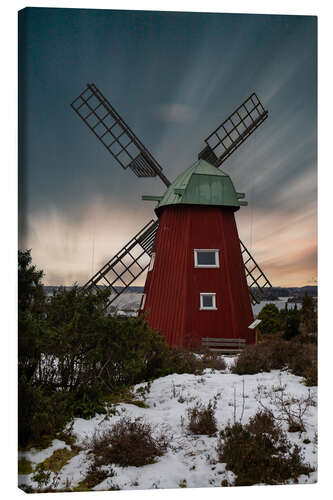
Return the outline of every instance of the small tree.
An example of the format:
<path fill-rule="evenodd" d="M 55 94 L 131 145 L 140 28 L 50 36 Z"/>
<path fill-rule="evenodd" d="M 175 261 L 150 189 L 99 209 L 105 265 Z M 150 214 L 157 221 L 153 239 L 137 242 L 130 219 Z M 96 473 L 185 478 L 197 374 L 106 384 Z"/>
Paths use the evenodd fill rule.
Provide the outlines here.
<path fill-rule="evenodd" d="M 289 340 L 299 334 L 299 328 L 300 322 L 299 315 L 294 313 L 294 311 L 288 313 L 286 320 L 286 324 L 284 332 L 284 336 L 285 340 Z"/>
<path fill-rule="evenodd" d="M 317 316 L 316 305 L 313 299 L 314 298 L 306 293 L 305 294 L 302 301 L 302 305 L 300 313 L 301 320 L 301 324 L 300 326 L 302 333 L 317 333 Z"/>
<path fill-rule="evenodd" d="M 41 281 L 43 274 L 43 270 L 37 270 L 36 266 L 32 264 L 31 250 L 18 251 L 18 359 L 19 377 L 24 375 L 27 380 L 32 379 L 40 358 L 40 352 L 39 343 L 45 308 L 45 297 L 44 288 Z"/>
<path fill-rule="evenodd" d="M 281 320 L 280 314 L 278 309 L 275 304 L 266 304 L 260 312 L 258 317 L 261 321 L 259 328 L 262 333 L 274 333 L 282 329 Z"/>
<path fill-rule="evenodd" d="M 295 302 L 293 309 L 286 309 L 283 316 L 283 322 L 282 320 L 284 334 L 283 336 L 285 340 L 289 340 L 297 336 L 300 332 L 299 325 L 300 327 L 300 313 L 297 307 L 297 305 Z"/>

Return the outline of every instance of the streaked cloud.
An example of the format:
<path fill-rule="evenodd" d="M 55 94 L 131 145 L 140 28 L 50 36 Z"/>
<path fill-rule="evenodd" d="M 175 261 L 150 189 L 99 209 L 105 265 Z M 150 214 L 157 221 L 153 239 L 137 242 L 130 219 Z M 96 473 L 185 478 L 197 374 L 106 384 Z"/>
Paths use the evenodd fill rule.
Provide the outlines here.
<path fill-rule="evenodd" d="M 263 211 L 250 214 L 237 215 L 239 233 L 240 237 L 269 278 L 274 286 L 297 286 L 310 282 L 314 283 L 314 278 L 317 274 L 317 220 L 316 205 L 306 207 L 302 213 L 270 212 Z"/>
<path fill-rule="evenodd" d="M 122 206 L 116 206 L 100 198 L 93 201 L 74 217 L 58 210 L 54 207 L 41 214 L 29 217 L 27 236 L 25 242 L 25 248 L 32 248 L 33 261 L 37 263 L 38 267 L 45 271 L 44 283 L 52 285 L 72 285 L 75 281 L 82 285 L 138 232 L 150 219 L 142 221 L 142 214 L 131 211 Z"/>
<path fill-rule="evenodd" d="M 157 111 L 158 114 L 161 119 L 166 121 L 170 123 L 184 123 L 188 122 L 193 119 L 197 112 L 194 108 L 187 105 L 173 103 L 175 104 L 167 104 L 161 105 Z"/>

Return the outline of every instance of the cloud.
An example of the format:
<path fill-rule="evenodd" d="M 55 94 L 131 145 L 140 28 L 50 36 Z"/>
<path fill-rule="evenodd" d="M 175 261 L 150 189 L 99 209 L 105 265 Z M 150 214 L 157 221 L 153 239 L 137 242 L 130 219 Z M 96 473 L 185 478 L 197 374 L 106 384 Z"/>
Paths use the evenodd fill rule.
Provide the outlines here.
<path fill-rule="evenodd" d="M 160 106 L 157 111 L 158 116 L 163 120 L 167 122 L 172 123 L 180 124 L 191 121 L 195 116 L 197 112 L 195 108 L 184 104 L 179 104 L 175 103 L 173 104 L 165 104 Z"/>
<path fill-rule="evenodd" d="M 45 213 L 28 217 L 28 227 L 27 236 L 24 242 L 24 248 L 31 248 L 33 261 L 37 266 L 45 271 L 44 284 L 49 285 L 72 285 L 75 281 L 82 285 L 136 234 L 148 221 L 144 219 L 140 211 L 134 212 L 123 206 L 115 206 L 100 198 L 94 200 L 79 213 L 73 217 L 55 208 L 48 209 Z M 145 283 L 143 278 L 138 284 Z"/>
<path fill-rule="evenodd" d="M 317 273 L 317 247 L 314 245 L 308 247 L 291 251 L 281 259 L 271 259 L 266 262 L 267 273 L 274 277 L 275 277 L 272 283 L 275 286 L 297 286 L 300 284 L 310 283 L 315 284 Z"/>
<path fill-rule="evenodd" d="M 301 286 L 309 281 L 313 282 L 313 277 L 317 276 L 317 217 L 316 204 L 305 207 L 298 213 L 256 211 L 251 221 L 251 214 L 236 215 L 240 237 L 274 286 Z"/>

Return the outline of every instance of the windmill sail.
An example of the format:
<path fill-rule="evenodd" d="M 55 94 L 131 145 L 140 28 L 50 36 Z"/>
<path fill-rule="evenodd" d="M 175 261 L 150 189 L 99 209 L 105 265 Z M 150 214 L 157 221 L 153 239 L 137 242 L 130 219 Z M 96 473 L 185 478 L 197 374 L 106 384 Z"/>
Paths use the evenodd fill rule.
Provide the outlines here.
<path fill-rule="evenodd" d="M 158 226 L 158 221 L 152 220 L 143 227 L 125 246 L 102 267 L 82 288 L 83 291 L 94 290 L 98 291 L 100 287 L 107 288 L 110 293 L 108 306 L 131 285 L 149 266 L 152 249 Z"/>
<path fill-rule="evenodd" d="M 263 106 L 255 93 L 252 93 L 231 115 L 205 139 L 206 145 L 204 149 L 197 156 L 203 159 L 218 167 L 259 127 L 268 116 L 268 112 Z"/>
<path fill-rule="evenodd" d="M 70 104 L 72 108 L 89 128 L 119 164 L 125 169 L 129 167 L 138 177 L 152 177 L 159 176 L 166 186 L 170 186 L 170 182 L 165 176 L 160 165 L 145 147 L 102 93 L 94 84 L 88 84 L 86 89 Z"/>
<path fill-rule="evenodd" d="M 245 269 L 245 271 L 252 303 L 255 304 L 260 302 L 258 295 L 263 295 L 263 288 L 268 287 L 272 287 L 270 282 L 262 270 L 256 262 L 250 253 L 240 239 L 241 251 Z"/>

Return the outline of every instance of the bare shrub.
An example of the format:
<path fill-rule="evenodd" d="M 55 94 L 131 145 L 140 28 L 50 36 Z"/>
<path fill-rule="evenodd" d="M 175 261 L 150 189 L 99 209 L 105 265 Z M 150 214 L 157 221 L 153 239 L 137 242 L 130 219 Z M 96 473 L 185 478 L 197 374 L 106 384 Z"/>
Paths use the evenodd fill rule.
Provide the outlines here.
<path fill-rule="evenodd" d="M 188 408 L 187 412 L 188 422 L 187 428 L 191 434 L 201 435 L 204 434 L 211 436 L 216 435 L 217 429 L 215 414 L 217 404 L 215 399 L 214 402 L 209 401 L 209 402 L 206 406 L 202 403 L 197 403 L 193 408 Z"/>
<path fill-rule="evenodd" d="M 204 368 L 201 358 L 191 351 L 187 349 L 178 348 L 174 347 L 175 348 L 171 348 L 168 354 L 167 364 L 168 368 L 163 375 L 174 373 L 183 374 L 181 373 L 186 373 L 201 374 Z"/>
<path fill-rule="evenodd" d="M 288 341 L 278 338 L 266 340 L 256 345 L 251 345 L 245 348 L 240 354 L 235 363 L 231 368 L 232 372 L 240 375 L 247 374 L 253 374 L 274 369 L 280 369 L 278 370 L 288 369 L 296 375 L 304 377 L 309 377 L 310 370 L 314 375 L 314 369 L 316 365 L 317 353 L 317 349 L 315 344 L 303 344 L 296 340 Z M 311 382 L 316 383 L 316 378 L 312 377 Z"/>
<path fill-rule="evenodd" d="M 172 348 L 167 355 L 166 364 L 167 368 L 164 370 L 163 375 L 174 373 L 182 374 L 183 373 L 192 373 L 198 375 L 202 374 L 203 370 L 207 368 L 215 370 L 222 370 L 226 369 L 226 364 L 223 358 L 216 352 L 210 351 L 207 349 L 200 349 L 195 353 L 187 349 L 181 348 Z"/>
<path fill-rule="evenodd" d="M 226 469 L 231 471 L 237 476 L 234 484 L 239 486 L 263 483 L 268 484 L 281 484 L 291 480 L 297 481 L 298 476 L 302 474 L 309 474 L 313 470 L 309 465 L 304 463 L 300 448 L 296 446 L 292 447 L 285 434 L 277 424 L 270 412 L 258 412 L 246 426 L 238 422 L 227 426 L 220 434 L 217 446 L 218 461 L 226 463 Z"/>
<path fill-rule="evenodd" d="M 305 397 L 296 397 L 286 392 L 286 386 L 281 384 L 281 381 L 279 386 L 275 387 L 274 386 L 269 390 L 262 386 L 258 386 L 256 399 L 261 408 L 266 412 L 271 412 L 271 408 L 274 408 L 279 412 L 275 417 L 277 421 L 288 423 L 288 432 L 304 432 L 305 428 L 304 417 L 311 407 L 316 406 L 316 403 L 310 390 L 308 391 L 308 395 Z M 267 404 L 262 400 L 267 399 Z"/>
<path fill-rule="evenodd" d="M 270 369 L 282 369 L 290 367 L 290 362 L 296 357 L 294 356 L 302 357 L 302 349 L 299 348 L 295 342 L 288 341 L 280 339 L 274 339 L 268 344 L 269 348 L 269 357 Z"/>
<path fill-rule="evenodd" d="M 314 362 L 314 363 L 305 369 L 304 374 L 304 381 L 305 385 L 309 387 L 318 385 L 318 376 L 317 361 Z"/>
<path fill-rule="evenodd" d="M 167 436 L 161 435 L 157 437 L 153 437 L 151 424 L 145 423 L 140 417 L 134 420 L 124 417 L 110 428 L 99 433 L 95 433 L 92 439 L 87 445 L 91 450 L 94 456 L 94 462 L 96 466 L 114 464 L 122 466 L 142 466 L 154 462 L 156 457 L 163 455 L 167 448 L 168 444 Z"/>
<path fill-rule="evenodd" d="M 239 355 L 234 364 L 231 368 L 232 373 L 241 375 L 248 374 L 253 374 L 258 373 L 264 371 L 268 371 L 271 369 L 270 358 L 270 351 L 268 343 L 261 343 L 263 344 L 251 345 L 245 348 Z"/>
<path fill-rule="evenodd" d="M 296 375 L 303 377 L 306 377 L 307 371 L 313 367 L 315 367 L 317 362 L 317 346 L 314 344 L 302 344 L 295 341 L 294 344 L 295 345 L 293 354 L 290 357 L 288 364 L 289 369 Z"/>
<path fill-rule="evenodd" d="M 249 421 L 247 427 L 250 433 L 257 435 L 266 433 L 270 435 L 277 440 L 281 437 L 281 429 L 278 425 L 272 412 L 265 410 L 263 411 L 258 411 Z"/>

